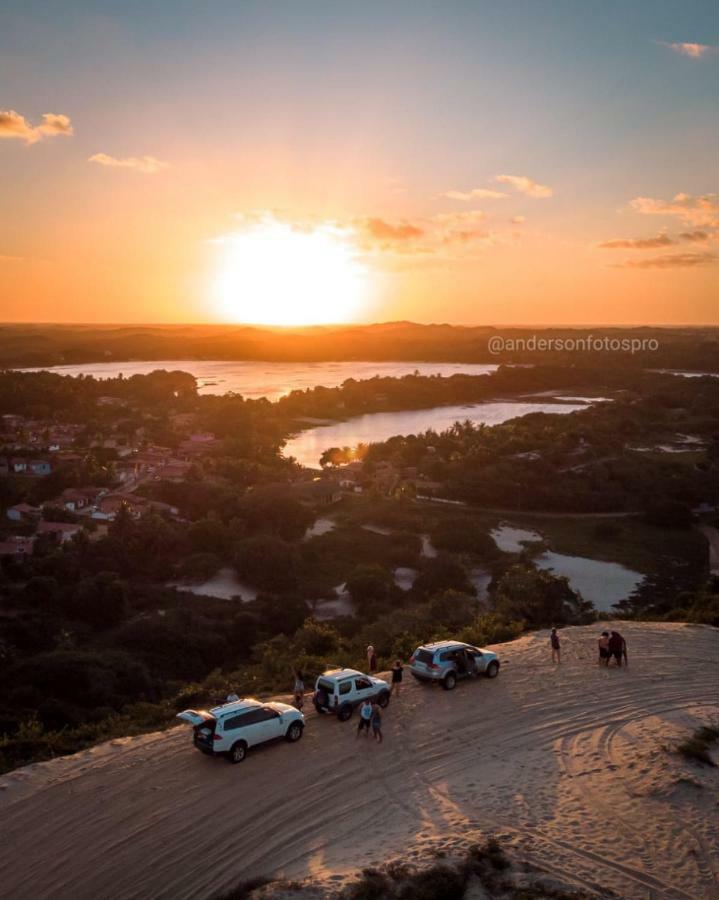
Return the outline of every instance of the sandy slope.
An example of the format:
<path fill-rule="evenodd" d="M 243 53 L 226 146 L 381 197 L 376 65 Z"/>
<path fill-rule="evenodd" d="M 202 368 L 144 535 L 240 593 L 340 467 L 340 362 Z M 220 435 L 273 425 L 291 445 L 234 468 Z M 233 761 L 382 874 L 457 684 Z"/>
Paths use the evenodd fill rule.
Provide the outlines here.
<path fill-rule="evenodd" d="M 707 627 L 621 623 L 630 652 L 630 670 L 604 670 L 594 664 L 595 627 L 565 629 L 563 665 L 551 666 L 546 633 L 527 636 L 498 648 L 505 667 L 497 680 L 462 684 L 452 693 L 411 683 L 385 715 L 386 742 L 382 747 L 355 738 L 353 721 L 344 725 L 331 718 L 310 717 L 304 739 L 296 746 L 280 744 L 253 751 L 240 767 L 202 756 L 190 747 L 188 729 L 113 742 L 71 757 L 17 771 L 0 779 L 0 896 L 15 898 L 104 898 L 205 898 L 245 877 L 260 874 L 332 878 L 399 854 L 410 860 L 440 838 L 461 845 L 492 831 L 502 832 L 518 854 L 568 883 L 595 890 L 612 889 L 622 897 L 706 898 L 719 896 L 719 770 L 693 768 L 665 750 L 696 726 L 719 717 L 719 631 Z"/>

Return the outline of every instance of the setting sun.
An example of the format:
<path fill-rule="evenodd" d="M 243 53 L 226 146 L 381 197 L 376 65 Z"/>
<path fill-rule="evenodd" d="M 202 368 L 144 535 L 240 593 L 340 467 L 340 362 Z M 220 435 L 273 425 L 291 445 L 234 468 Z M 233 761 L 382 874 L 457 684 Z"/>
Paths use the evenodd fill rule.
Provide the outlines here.
<path fill-rule="evenodd" d="M 368 272 L 360 261 L 349 232 L 327 223 L 311 227 L 302 227 L 272 219 L 259 222 L 221 239 L 221 255 L 215 287 L 219 315 L 226 320 L 269 325 L 305 325 L 349 322 L 362 312 L 368 293 Z"/>

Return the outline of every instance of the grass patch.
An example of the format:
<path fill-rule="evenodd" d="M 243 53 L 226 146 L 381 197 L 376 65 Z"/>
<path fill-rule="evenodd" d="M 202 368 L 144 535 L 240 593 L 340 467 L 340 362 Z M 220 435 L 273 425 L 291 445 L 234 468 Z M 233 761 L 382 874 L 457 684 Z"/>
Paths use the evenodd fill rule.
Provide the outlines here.
<path fill-rule="evenodd" d="M 712 744 L 719 740 L 719 728 L 712 726 L 702 726 L 695 731 L 689 738 L 677 746 L 676 752 L 688 761 L 713 767 L 717 767 L 710 755 L 709 750 Z"/>

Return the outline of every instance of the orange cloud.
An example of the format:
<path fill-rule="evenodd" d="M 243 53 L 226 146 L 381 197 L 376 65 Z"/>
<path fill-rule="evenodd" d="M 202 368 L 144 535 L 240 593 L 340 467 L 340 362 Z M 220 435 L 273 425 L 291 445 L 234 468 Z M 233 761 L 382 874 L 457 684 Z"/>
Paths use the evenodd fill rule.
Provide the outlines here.
<path fill-rule="evenodd" d="M 494 181 L 499 183 L 506 184 L 515 190 L 528 196 L 538 199 L 548 198 L 553 195 L 553 189 L 546 185 L 541 184 L 526 176 L 510 175 L 503 174 L 495 176 Z"/>
<path fill-rule="evenodd" d="M 633 199 L 630 204 L 633 209 L 640 214 L 674 216 L 691 225 L 702 227 L 719 227 L 719 195 L 713 193 L 700 196 L 695 196 L 684 193 L 678 193 L 670 201 L 646 197 L 638 197 Z"/>
<path fill-rule="evenodd" d="M 599 243 L 597 246 L 602 249 L 653 249 L 678 243 L 666 234 L 663 233 L 651 238 L 625 239 L 615 239 Z"/>
<path fill-rule="evenodd" d="M 46 137 L 51 137 L 60 135 L 67 136 L 73 135 L 74 131 L 70 118 L 64 114 L 46 113 L 42 115 L 43 123 L 37 126 L 32 126 L 24 116 L 14 110 L 0 110 L 0 138 L 24 140 L 26 144 L 32 144 Z"/>
<path fill-rule="evenodd" d="M 129 169 L 142 174 L 154 174 L 166 168 L 169 164 L 158 159 L 153 156 L 147 155 L 139 157 L 133 157 L 117 158 L 104 153 L 96 153 L 88 158 L 88 161 L 107 167 Z"/>
<path fill-rule="evenodd" d="M 401 241 L 407 241 L 421 237 L 424 233 L 423 229 L 408 222 L 403 222 L 397 225 L 394 225 L 380 218 L 371 217 L 364 220 L 363 227 L 370 238 L 380 241 L 388 241 L 392 242 Z"/>
<path fill-rule="evenodd" d="M 684 254 L 672 254 L 639 260 L 630 260 L 619 265 L 619 267 L 646 269 L 687 268 L 692 268 L 714 263 L 717 257 L 710 253 L 686 253 Z"/>
<path fill-rule="evenodd" d="M 692 42 L 658 42 L 662 45 L 681 55 L 695 59 L 699 59 L 706 54 L 717 49 L 712 46 L 704 44 Z"/>
<path fill-rule="evenodd" d="M 450 199 L 462 201 L 469 201 L 479 199 L 504 199 L 508 195 L 502 192 L 483 188 L 475 188 L 465 192 L 454 190 L 449 191 L 442 195 L 443 196 Z"/>

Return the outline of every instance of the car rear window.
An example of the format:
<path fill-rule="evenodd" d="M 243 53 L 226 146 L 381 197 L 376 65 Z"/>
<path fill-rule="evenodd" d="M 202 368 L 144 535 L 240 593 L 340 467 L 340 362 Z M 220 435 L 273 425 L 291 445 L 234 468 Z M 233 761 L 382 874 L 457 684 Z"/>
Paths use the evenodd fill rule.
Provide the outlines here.
<path fill-rule="evenodd" d="M 433 662 L 434 654 L 428 650 L 422 649 L 418 649 L 415 654 L 415 658 L 416 660 L 428 665 Z"/>
<path fill-rule="evenodd" d="M 335 684 L 333 682 L 319 678 L 317 684 L 317 688 L 325 691 L 330 695 L 334 693 Z"/>

